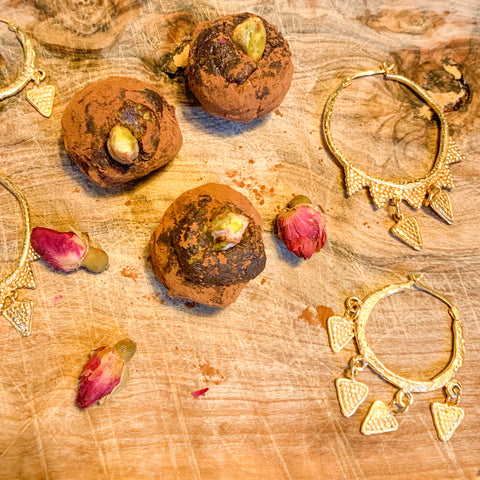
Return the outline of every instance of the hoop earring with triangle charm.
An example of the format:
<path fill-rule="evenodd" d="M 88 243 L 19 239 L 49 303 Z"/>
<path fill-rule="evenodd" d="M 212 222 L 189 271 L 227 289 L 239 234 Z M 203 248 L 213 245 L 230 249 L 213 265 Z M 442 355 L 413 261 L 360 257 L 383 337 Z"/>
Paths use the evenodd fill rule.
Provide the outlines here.
<path fill-rule="evenodd" d="M 10 180 L 5 177 L 0 176 L 0 183 L 12 193 L 17 199 L 20 205 L 23 221 L 23 245 L 20 258 L 14 271 L 8 275 L 5 279 L 0 281 L 0 311 L 4 318 L 10 322 L 15 329 L 25 336 L 30 335 L 32 327 L 33 309 L 33 303 L 30 299 L 17 300 L 17 291 L 24 288 L 31 289 L 35 289 L 35 282 L 30 263 L 39 258 L 30 245 L 30 235 L 31 231 L 28 205 L 26 199 L 20 191 Z"/>
<path fill-rule="evenodd" d="M 442 109 L 428 93 L 412 81 L 405 77 L 391 73 L 393 67 L 383 64 L 380 70 L 365 71 L 344 79 L 328 98 L 324 112 L 322 124 L 325 141 L 330 151 L 337 159 L 344 169 L 346 190 L 348 197 L 364 187 L 368 187 L 373 202 L 378 209 L 390 202 L 396 208 L 392 216 L 395 223 L 390 230 L 393 235 L 409 246 L 420 251 L 422 247 L 422 240 L 418 223 L 416 219 L 410 216 L 406 217 L 400 210 L 401 201 L 405 201 L 413 208 L 418 209 L 423 205 L 428 206 L 449 225 L 453 222 L 453 213 L 449 196 L 445 189 L 453 189 L 453 181 L 449 166 L 463 158 L 457 147 L 449 135 L 449 128 Z M 373 75 L 383 75 L 386 80 L 392 80 L 406 85 L 432 108 L 439 120 L 440 126 L 439 145 L 437 155 L 433 167 L 424 177 L 410 181 L 400 183 L 384 180 L 367 174 L 351 164 L 335 145 L 331 129 L 331 118 L 335 101 L 342 90 L 351 84 L 353 80 Z"/>
<path fill-rule="evenodd" d="M 464 417 L 464 410 L 458 406 L 462 389 L 461 385 L 454 377 L 461 365 L 465 354 L 462 323 L 458 309 L 447 299 L 421 282 L 421 275 L 414 274 L 408 281 L 384 287 L 361 300 L 355 297 L 347 298 L 344 317 L 332 316 L 327 320 L 327 329 L 331 348 L 335 352 L 339 352 L 354 338 L 359 353 L 352 356 L 350 363 L 350 378 L 338 378 L 335 383 L 341 412 L 346 417 L 352 416 L 368 396 L 368 386 L 356 380 L 357 374 L 368 366 L 383 379 L 398 389 L 390 405 L 378 399 L 372 403 L 361 425 L 361 433 L 368 435 L 396 431 L 399 426 L 396 416 L 401 413 L 405 413 L 413 402 L 413 393 L 428 392 L 444 388 L 447 402 L 436 402 L 431 404 L 431 411 L 435 428 L 439 439 L 443 441 L 449 440 Z M 410 288 L 413 286 L 437 298 L 448 306 L 448 312 L 452 320 L 453 340 L 453 352 L 447 366 L 430 380 L 420 381 L 407 378 L 397 374 L 386 367 L 375 354 L 367 342 L 366 325 L 373 308 L 381 298 Z"/>
<path fill-rule="evenodd" d="M 31 41 L 20 27 L 9 20 L 0 17 L 0 22 L 7 24 L 9 29 L 16 35 L 22 47 L 24 55 L 24 63 L 22 71 L 12 84 L 0 89 L 0 101 L 16 94 L 25 88 L 30 81 L 33 81 L 35 86 L 30 90 L 26 92 L 26 97 L 29 102 L 39 113 L 45 117 L 50 117 L 52 113 L 55 93 L 55 87 L 51 85 L 40 86 L 40 83 L 45 79 L 46 75 L 43 70 L 36 68 L 35 63 L 36 54 Z"/>

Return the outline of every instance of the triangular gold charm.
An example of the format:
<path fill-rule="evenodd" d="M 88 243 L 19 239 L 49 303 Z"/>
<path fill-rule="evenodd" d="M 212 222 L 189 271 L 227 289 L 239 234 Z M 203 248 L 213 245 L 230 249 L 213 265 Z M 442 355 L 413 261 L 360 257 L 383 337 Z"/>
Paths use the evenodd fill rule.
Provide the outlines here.
<path fill-rule="evenodd" d="M 31 331 L 33 312 L 33 302 L 29 300 L 24 300 L 20 301 L 14 301 L 7 307 L 2 312 L 5 317 L 14 327 L 18 331 L 23 335 L 26 336 L 30 335 Z"/>
<path fill-rule="evenodd" d="M 357 409 L 364 401 L 368 393 L 368 386 L 360 382 L 344 378 L 338 378 L 336 381 L 336 389 L 341 411 L 344 416 L 349 417 L 354 414 Z"/>
<path fill-rule="evenodd" d="M 376 207 L 379 208 L 383 207 L 388 200 L 393 198 L 396 196 L 395 187 L 387 185 L 374 183 L 369 185 L 369 189 L 370 195 Z"/>
<path fill-rule="evenodd" d="M 417 209 L 421 207 L 424 201 L 427 194 L 427 186 L 422 184 L 418 184 L 410 187 L 409 189 L 405 189 L 403 193 L 403 200 L 410 204 L 413 208 Z"/>
<path fill-rule="evenodd" d="M 361 427 L 361 433 L 367 435 L 390 432 L 398 429 L 398 423 L 394 415 L 383 401 L 377 400 L 371 406 L 366 417 L 363 421 Z"/>
<path fill-rule="evenodd" d="M 352 321 L 338 316 L 332 316 L 327 321 L 327 328 L 329 339 L 330 345 L 333 352 L 337 353 L 353 338 L 354 334 L 354 325 Z"/>
<path fill-rule="evenodd" d="M 448 441 L 451 437 L 456 429 L 464 418 L 464 412 L 462 408 L 444 403 L 432 403 L 431 408 L 434 423 L 439 439 L 443 441 Z"/>
<path fill-rule="evenodd" d="M 453 223 L 453 212 L 449 196 L 447 192 L 443 190 L 439 190 L 439 191 L 433 194 L 429 201 L 429 205 L 446 223 L 451 224 Z"/>
<path fill-rule="evenodd" d="M 450 169 L 448 165 L 444 165 L 440 170 L 438 173 L 436 180 L 436 184 L 445 188 L 449 188 L 450 189 L 454 188 L 453 177 L 451 173 Z"/>
<path fill-rule="evenodd" d="M 22 288 L 35 289 L 35 282 L 34 278 L 33 273 L 29 264 L 27 262 L 17 274 L 17 277 L 15 283 L 15 288 L 18 289 Z"/>
<path fill-rule="evenodd" d="M 363 176 L 363 175 L 353 168 L 347 168 L 345 171 L 345 177 L 346 191 L 348 196 L 352 195 L 362 188 L 368 184 L 368 182 Z"/>
<path fill-rule="evenodd" d="M 446 156 L 447 162 L 447 164 L 450 164 L 455 163 L 462 160 L 465 157 L 461 153 L 454 141 L 450 139 Z"/>
<path fill-rule="evenodd" d="M 27 99 L 34 108 L 41 114 L 46 117 L 50 117 L 53 109 L 54 98 L 55 94 L 55 87 L 50 85 L 40 87 L 36 87 L 26 92 Z"/>
<path fill-rule="evenodd" d="M 403 242 L 416 250 L 422 250 L 422 241 L 418 224 L 417 220 L 413 217 L 405 217 L 392 226 L 390 230 L 392 234 L 398 238 Z"/>
<path fill-rule="evenodd" d="M 28 250 L 27 259 L 28 262 L 31 262 L 36 260 L 40 258 L 40 255 L 37 254 L 34 249 L 30 246 Z"/>

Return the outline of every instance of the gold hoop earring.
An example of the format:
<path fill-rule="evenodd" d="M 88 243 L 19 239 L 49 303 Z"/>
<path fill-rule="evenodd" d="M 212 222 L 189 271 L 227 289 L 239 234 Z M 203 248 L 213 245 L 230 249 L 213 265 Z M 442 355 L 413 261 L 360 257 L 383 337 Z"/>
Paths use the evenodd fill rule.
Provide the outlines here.
<path fill-rule="evenodd" d="M 416 210 L 423 205 L 431 207 L 434 212 L 450 225 L 453 221 L 453 214 L 449 195 L 444 189 L 453 189 L 453 182 L 449 165 L 464 158 L 449 135 L 449 128 L 442 109 L 428 93 L 412 81 L 405 77 L 391 73 L 393 66 L 383 64 L 380 70 L 365 71 L 344 79 L 328 98 L 324 112 L 322 125 L 326 144 L 333 155 L 337 158 L 344 170 L 346 189 L 348 197 L 364 187 L 368 187 L 373 202 L 377 208 L 382 208 L 388 201 L 396 208 L 392 216 L 395 223 L 390 229 L 391 233 L 403 242 L 416 250 L 422 250 L 422 240 L 417 220 L 413 217 L 407 217 L 400 211 L 401 201 L 405 201 Z M 432 168 L 424 177 L 405 182 L 396 182 L 384 180 L 367 174 L 351 164 L 335 145 L 331 130 L 331 118 L 335 101 L 342 90 L 351 84 L 353 80 L 373 75 L 383 75 L 385 79 L 396 81 L 407 86 L 432 108 L 440 121 L 440 131 L 438 152 Z"/>
<path fill-rule="evenodd" d="M 17 263 L 16 269 L 0 282 L 0 310 L 3 315 L 13 326 L 18 331 L 24 336 L 28 336 L 31 332 L 33 312 L 33 303 L 30 299 L 17 300 L 17 290 L 24 288 L 35 289 L 35 282 L 30 263 L 39 257 L 30 246 L 30 236 L 31 230 L 28 204 L 25 198 L 18 188 L 5 177 L 0 176 L 0 183 L 12 193 L 18 201 L 20 205 L 23 221 L 23 245 L 21 255 Z"/>
<path fill-rule="evenodd" d="M 346 309 L 344 317 L 336 316 L 330 317 L 327 322 L 327 327 L 330 345 L 333 352 L 340 352 L 354 337 L 359 354 L 350 359 L 350 378 L 338 378 L 335 383 L 341 411 L 344 416 L 350 417 L 368 396 L 368 386 L 356 380 L 356 374 L 368 366 L 383 379 L 398 389 L 390 406 L 378 399 L 373 402 L 361 426 L 361 433 L 368 435 L 398 430 L 398 423 L 395 415 L 406 412 L 413 401 L 413 393 L 428 392 L 444 388 L 446 396 L 446 403 L 435 402 L 431 406 L 431 412 L 439 440 L 448 441 L 464 417 L 464 410 L 457 406 L 460 400 L 462 385 L 453 378 L 463 362 L 465 351 L 462 322 L 459 311 L 450 301 L 420 281 L 421 275 L 413 275 L 408 281 L 387 286 L 366 296 L 362 301 L 355 297 L 350 297 L 345 301 Z M 381 298 L 410 288 L 413 286 L 437 298 L 446 304 L 453 323 L 453 351 L 448 365 L 430 381 L 413 380 L 394 373 L 381 362 L 368 344 L 366 333 L 366 325 L 373 308 Z"/>
<path fill-rule="evenodd" d="M 22 47 L 24 55 L 24 63 L 22 71 L 12 84 L 0 89 L 0 101 L 16 94 L 25 88 L 27 84 L 32 80 L 35 84 L 34 88 L 26 92 L 26 97 L 30 104 L 41 114 L 46 117 L 50 117 L 52 112 L 55 93 L 55 87 L 50 85 L 39 86 L 40 82 L 44 80 L 46 75 L 43 70 L 36 68 L 35 63 L 35 51 L 30 40 L 22 29 L 12 22 L 4 18 L 0 18 L 0 22 L 5 23 L 12 32 L 14 32 Z"/>

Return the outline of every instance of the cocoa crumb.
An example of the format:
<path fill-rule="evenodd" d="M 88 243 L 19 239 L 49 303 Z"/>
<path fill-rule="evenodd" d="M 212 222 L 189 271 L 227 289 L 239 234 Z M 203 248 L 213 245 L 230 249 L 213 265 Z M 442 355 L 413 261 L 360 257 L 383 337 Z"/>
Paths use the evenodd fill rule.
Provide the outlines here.
<path fill-rule="evenodd" d="M 135 268 L 127 266 L 128 267 L 124 267 L 121 271 L 121 275 L 125 277 L 130 278 L 136 282 L 136 281 L 138 277 L 138 272 Z"/>
<path fill-rule="evenodd" d="M 316 308 L 316 313 L 312 312 L 312 307 L 309 306 L 304 309 L 298 318 L 306 321 L 309 325 L 316 326 L 320 325 L 326 329 L 327 327 L 327 319 L 335 314 L 332 309 L 326 306 L 319 305 L 314 308 Z"/>

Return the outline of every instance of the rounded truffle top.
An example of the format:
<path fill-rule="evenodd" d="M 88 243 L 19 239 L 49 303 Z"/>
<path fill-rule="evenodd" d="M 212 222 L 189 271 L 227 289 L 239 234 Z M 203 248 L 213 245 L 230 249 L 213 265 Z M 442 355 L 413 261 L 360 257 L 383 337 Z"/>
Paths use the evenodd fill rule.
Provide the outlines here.
<path fill-rule="evenodd" d="M 157 276 L 172 297 L 178 297 L 212 306 L 225 307 L 235 300 L 246 283 L 257 275 L 264 269 L 266 260 L 262 236 L 262 219 L 258 212 L 244 195 L 225 185 L 210 183 L 185 192 L 170 205 L 152 236 L 150 243 L 150 251 L 153 265 Z"/>
<path fill-rule="evenodd" d="M 179 150 L 182 143 L 182 136 L 175 117 L 174 108 L 170 105 L 155 86 L 134 78 L 124 77 L 110 77 L 89 84 L 83 89 L 75 94 L 65 111 L 62 121 L 63 140 L 68 154 L 87 176 L 95 183 L 104 187 L 115 186 L 145 175 L 162 166 L 172 159 Z"/>
<path fill-rule="evenodd" d="M 232 120 L 247 122 L 266 115 L 280 104 L 289 88 L 293 73 L 293 66 L 288 43 L 278 30 L 261 17 L 246 12 L 239 14 L 226 16 L 216 20 L 199 24 L 194 31 L 190 48 L 187 71 L 190 88 L 207 112 L 213 115 Z"/>

